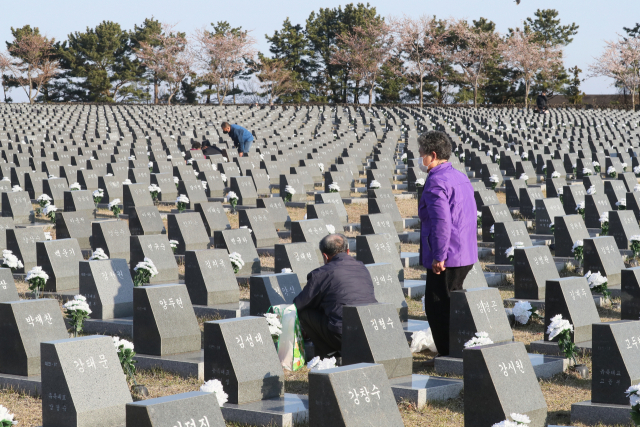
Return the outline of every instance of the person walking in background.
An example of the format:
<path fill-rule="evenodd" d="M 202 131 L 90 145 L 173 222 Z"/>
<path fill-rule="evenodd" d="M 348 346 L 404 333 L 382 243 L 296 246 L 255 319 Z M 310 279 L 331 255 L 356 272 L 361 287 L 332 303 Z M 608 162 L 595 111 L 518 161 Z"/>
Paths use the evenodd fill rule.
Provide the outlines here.
<path fill-rule="evenodd" d="M 473 188 L 467 176 L 454 168 L 448 161 L 452 151 L 451 141 L 446 133 L 438 131 L 431 131 L 420 135 L 418 139 L 420 159 L 418 163 L 420 169 L 428 174 L 423 190 L 418 211 L 421 222 L 421 244 L 422 248 L 421 261 L 427 272 L 425 295 L 425 310 L 439 356 L 447 356 L 449 352 L 450 291 L 460 290 L 467 275 L 478 259 L 477 238 L 477 211 Z"/>
<path fill-rule="evenodd" d="M 536 98 L 536 103 L 539 113 L 545 113 L 545 115 L 548 111 L 548 107 L 547 106 L 548 100 L 546 95 L 546 91 L 544 91 Z"/>
<path fill-rule="evenodd" d="M 252 145 L 254 138 L 250 131 L 240 126 L 235 124 L 231 125 L 227 122 L 223 122 L 221 127 L 224 133 L 229 135 L 233 141 L 235 146 L 238 150 L 240 158 L 247 155 Z"/>

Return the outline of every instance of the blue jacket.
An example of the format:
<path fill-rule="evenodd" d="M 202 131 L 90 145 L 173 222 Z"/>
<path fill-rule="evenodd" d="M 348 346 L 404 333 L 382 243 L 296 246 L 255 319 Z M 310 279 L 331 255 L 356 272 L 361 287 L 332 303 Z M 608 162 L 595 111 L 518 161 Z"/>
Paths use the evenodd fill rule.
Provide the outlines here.
<path fill-rule="evenodd" d="M 328 329 L 338 334 L 342 334 L 342 313 L 344 305 L 378 303 L 375 298 L 372 280 L 368 270 L 363 263 L 346 253 L 341 253 L 336 255 L 325 265 L 310 272 L 307 277 L 307 283 L 301 292 L 294 300 L 297 310 L 312 309 L 321 309 L 329 319 Z"/>
<path fill-rule="evenodd" d="M 231 131 L 230 129 L 229 135 L 233 141 L 236 148 L 242 153 L 246 153 L 248 150 L 245 149 L 245 143 L 253 142 L 254 138 L 250 131 L 238 125 L 232 124 L 230 125 Z"/>

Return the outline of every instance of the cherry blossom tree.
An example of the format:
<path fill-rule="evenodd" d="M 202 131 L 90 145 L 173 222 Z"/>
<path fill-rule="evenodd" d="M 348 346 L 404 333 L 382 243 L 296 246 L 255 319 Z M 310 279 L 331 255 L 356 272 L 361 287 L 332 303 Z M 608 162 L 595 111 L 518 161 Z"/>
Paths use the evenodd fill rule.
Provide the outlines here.
<path fill-rule="evenodd" d="M 256 65 L 258 72 L 257 77 L 262 85 L 263 91 L 259 94 L 268 98 L 269 103 L 273 103 L 277 98 L 283 95 L 295 92 L 301 87 L 300 83 L 296 81 L 293 71 L 286 68 L 286 64 L 283 60 L 266 58 L 261 56 L 259 61 Z"/>
<path fill-rule="evenodd" d="M 517 28 L 509 34 L 501 47 L 501 51 L 506 65 L 517 71 L 525 86 L 525 107 L 528 108 L 528 100 L 531 84 L 536 75 L 540 73 L 544 75 L 549 74 L 553 72 L 554 66 L 561 65 L 562 57 L 562 50 L 560 47 L 551 45 L 542 41 L 537 41 L 537 36 L 534 32 L 527 34 Z"/>
<path fill-rule="evenodd" d="M 59 73 L 60 69 L 59 61 L 56 56 L 56 51 L 54 45 L 55 39 L 50 39 L 36 32 L 22 35 L 9 45 L 8 52 L 16 60 L 5 61 L 4 64 L 11 73 L 17 84 L 21 86 L 25 91 L 31 104 L 33 104 L 44 86 Z"/>
<path fill-rule="evenodd" d="M 357 82 L 361 82 L 364 87 L 368 88 L 369 96 L 368 108 L 371 108 L 373 100 L 373 92 L 376 82 L 382 71 L 382 67 L 392 56 L 394 49 L 394 43 L 390 27 L 382 23 L 371 23 L 366 26 L 356 26 L 349 32 L 338 36 L 338 45 L 331 59 L 331 63 L 343 66 L 350 71 L 350 78 Z"/>
<path fill-rule="evenodd" d="M 169 95 L 167 103 L 170 105 L 172 99 L 180 89 L 182 81 L 191 74 L 194 63 L 194 54 L 184 33 L 175 33 L 172 31 L 174 26 L 167 24 L 163 24 L 163 32 L 156 34 L 152 34 L 149 41 L 140 42 L 140 48 L 135 51 L 136 56 L 140 59 L 143 64 L 157 75 L 158 79 L 167 83 Z"/>
<path fill-rule="evenodd" d="M 419 86 L 419 106 L 423 108 L 424 75 L 437 73 L 447 61 L 443 60 L 451 56 L 452 52 L 446 45 L 446 40 L 448 36 L 448 21 L 440 21 L 433 17 L 423 15 L 416 19 L 405 16 L 401 18 L 392 18 L 390 23 L 397 38 L 398 48 L 402 53 L 406 68 L 405 72 L 416 80 Z"/>
<path fill-rule="evenodd" d="M 605 41 L 607 46 L 601 56 L 596 58 L 594 63 L 589 66 L 590 74 L 591 77 L 603 76 L 611 78 L 617 83 L 621 84 L 630 92 L 632 100 L 633 111 L 635 111 L 635 95 L 638 91 L 640 87 L 640 38 L 636 37 L 624 38 L 620 36 L 617 41 Z"/>
<path fill-rule="evenodd" d="M 247 67 L 247 62 L 252 61 L 257 52 L 254 46 L 257 41 L 246 32 L 236 32 L 230 31 L 216 34 L 200 28 L 195 34 L 194 39 L 196 43 L 195 55 L 196 61 L 203 73 L 201 81 L 214 85 L 219 104 L 222 105 L 226 96 L 233 89 L 235 76 L 241 71 Z"/>
<path fill-rule="evenodd" d="M 455 35 L 458 47 L 453 53 L 452 60 L 462 71 L 460 79 L 473 87 L 474 101 L 474 107 L 477 107 L 478 91 L 487 81 L 487 64 L 494 59 L 499 50 L 501 41 L 499 33 L 487 31 L 474 27 L 469 26 L 466 21 L 460 20 L 452 23 L 451 30 L 452 34 Z"/>

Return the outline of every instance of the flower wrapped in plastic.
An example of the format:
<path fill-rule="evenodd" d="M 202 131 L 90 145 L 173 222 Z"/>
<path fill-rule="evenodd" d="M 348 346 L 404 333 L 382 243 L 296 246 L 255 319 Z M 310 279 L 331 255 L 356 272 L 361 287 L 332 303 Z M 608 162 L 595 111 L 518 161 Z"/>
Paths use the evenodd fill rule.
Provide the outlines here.
<path fill-rule="evenodd" d="M 10 413 L 8 409 L 0 404 L 0 427 L 7 427 L 18 424 L 18 423 L 19 422 L 14 420 L 15 415 Z"/>
<path fill-rule="evenodd" d="M 631 417 L 633 421 L 636 426 L 640 425 L 640 383 L 635 385 L 631 386 L 625 391 L 626 396 L 630 399 L 631 412 Z"/>
<path fill-rule="evenodd" d="M 132 183 L 130 179 L 124 179 L 126 180 L 122 182 L 122 185 L 132 185 Z"/>
<path fill-rule="evenodd" d="M 407 164 L 408 159 L 407 157 L 407 153 L 403 153 L 401 157 L 401 161 L 405 164 Z"/>
<path fill-rule="evenodd" d="M 322 359 L 318 356 L 316 356 L 307 363 L 307 368 L 311 371 L 317 371 L 329 369 L 332 369 L 336 367 L 336 358 L 334 357 Z"/>
<path fill-rule="evenodd" d="M 42 213 L 49 218 L 52 223 L 55 223 L 57 207 L 55 205 L 49 204 L 43 208 Z"/>
<path fill-rule="evenodd" d="M 593 184 L 592 187 L 591 185 L 587 191 L 587 194 L 590 195 L 595 195 L 596 193 L 596 188 Z"/>
<path fill-rule="evenodd" d="M 591 169 L 587 168 L 583 168 L 582 172 L 583 176 L 587 177 L 592 175 L 593 173 L 593 171 Z"/>
<path fill-rule="evenodd" d="M 576 209 L 575 207 L 576 212 L 582 216 L 582 217 L 584 221 L 585 215 L 585 202 L 583 201 L 581 201 L 576 204 Z"/>
<path fill-rule="evenodd" d="M 605 236 L 606 235 L 608 234 L 609 226 L 609 212 L 604 212 L 599 219 L 599 221 L 601 224 L 601 235 Z"/>
<path fill-rule="evenodd" d="M 638 257 L 640 254 L 640 235 L 634 235 L 629 238 L 630 244 L 630 248 L 633 252 L 634 253 L 634 257 Z"/>
<path fill-rule="evenodd" d="M 583 240 L 577 240 L 574 244 L 572 248 L 572 253 L 574 254 L 574 258 L 580 263 L 582 261 L 583 257 Z"/>
<path fill-rule="evenodd" d="M 96 189 L 98 190 L 94 190 L 92 194 L 94 203 L 95 204 L 97 210 L 97 205 L 101 202 L 103 197 L 104 197 L 104 190 L 102 189 Z"/>
<path fill-rule="evenodd" d="M 326 224 L 327 232 L 328 230 L 329 234 L 334 234 L 335 232 L 336 231 L 334 226 L 330 224 Z"/>
<path fill-rule="evenodd" d="M 96 260 L 108 260 L 109 258 L 102 248 L 96 248 L 95 252 L 94 250 L 89 260 L 89 261 Z"/>
<path fill-rule="evenodd" d="M 12 192 L 20 192 L 24 190 L 18 185 L 14 185 L 12 188 Z"/>
<path fill-rule="evenodd" d="M 491 184 L 491 187 L 494 191 L 499 181 L 499 179 L 497 175 L 491 175 L 489 178 L 489 180 Z"/>
<path fill-rule="evenodd" d="M 179 178 L 174 176 L 174 183 L 176 187 L 177 188 L 178 188 L 180 180 L 179 179 Z"/>
<path fill-rule="evenodd" d="M 620 210 L 626 210 L 626 198 L 620 198 L 615 204 L 619 211 Z"/>
<path fill-rule="evenodd" d="M 42 212 L 42 208 L 46 207 L 47 205 L 51 204 L 52 200 L 47 194 L 42 194 L 36 199 L 40 207 L 37 212 L 38 214 Z"/>
<path fill-rule="evenodd" d="M 512 310 L 512 311 L 517 322 L 523 325 L 527 324 L 531 318 L 539 318 L 537 311 L 528 301 L 517 301 Z"/>
<path fill-rule="evenodd" d="M 229 191 L 227 194 L 227 198 L 232 208 L 232 213 L 234 213 L 238 202 L 238 197 L 236 193 L 232 191 Z"/>
<path fill-rule="evenodd" d="M 560 178 L 561 176 L 561 175 L 558 171 L 554 171 L 553 173 L 552 171 L 551 177 L 554 178 Z M 543 169 L 546 168 L 546 164 L 543 168 Z"/>
<path fill-rule="evenodd" d="M 607 170 L 607 176 L 612 177 L 610 178 L 615 178 L 617 175 L 617 173 L 614 167 L 613 166 L 609 166 Z"/>
<path fill-rule="evenodd" d="M 134 269 L 135 274 L 133 282 L 135 287 L 143 286 L 150 283 L 150 279 L 154 277 L 158 274 L 158 270 L 150 258 L 145 257 L 143 261 L 139 262 Z"/>
<path fill-rule="evenodd" d="M 270 333 L 274 342 L 278 343 L 277 342 L 282 332 L 282 324 L 280 320 L 279 315 L 275 313 L 265 313 L 264 316 L 266 318 Z"/>
<path fill-rule="evenodd" d="M 600 162 L 594 161 L 593 160 L 592 165 L 596 173 L 600 173 L 601 171 L 601 167 L 599 163 Z"/>
<path fill-rule="evenodd" d="M 419 178 L 415 181 L 415 185 L 418 187 L 424 187 L 425 183 L 425 179 L 423 178 Z"/>
<path fill-rule="evenodd" d="M 527 175 L 524 173 L 522 173 L 519 178 L 520 180 L 524 180 L 525 181 L 529 179 L 528 175 Z"/>

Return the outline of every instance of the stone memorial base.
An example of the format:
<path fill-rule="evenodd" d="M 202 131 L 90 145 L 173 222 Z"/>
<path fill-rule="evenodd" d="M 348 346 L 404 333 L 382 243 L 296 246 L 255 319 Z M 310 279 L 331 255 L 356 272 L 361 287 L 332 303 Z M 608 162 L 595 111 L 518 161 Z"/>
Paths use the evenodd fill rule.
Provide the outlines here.
<path fill-rule="evenodd" d="M 586 425 L 628 425 L 631 421 L 630 413 L 631 409 L 631 405 L 622 405 L 593 403 L 590 400 L 571 404 L 571 422 L 575 423 L 579 422 Z"/>
<path fill-rule="evenodd" d="M 294 423 L 303 423 L 308 420 L 309 408 L 308 396 L 285 393 L 283 397 L 275 398 L 242 404 L 237 404 L 225 403 L 221 408 L 222 414 L 226 422 L 231 422 L 252 425 L 267 425 L 277 427 L 293 427 Z"/>
<path fill-rule="evenodd" d="M 25 376 L 4 374 L 0 373 L 0 389 L 9 389 L 32 396 L 40 396 L 42 391 L 41 384 L 41 376 Z"/>
<path fill-rule="evenodd" d="M 406 337 L 408 341 L 411 341 L 412 333 L 422 330 L 429 329 L 429 325 L 428 321 L 424 321 L 411 319 L 406 320 L 408 321 L 402 323 L 404 332 Z"/>
<path fill-rule="evenodd" d="M 513 298 L 509 298 L 504 300 L 505 305 L 509 304 L 510 305 L 514 305 L 518 302 L 521 301 L 525 301 L 530 303 L 532 307 L 538 310 L 544 310 L 545 304 L 545 300 L 543 299 L 531 299 Z"/>
<path fill-rule="evenodd" d="M 533 367 L 535 375 L 539 379 L 544 378 L 548 378 L 565 371 L 569 366 L 569 361 L 562 357 L 551 356 L 539 354 L 527 353 Z M 434 366 L 436 373 L 441 374 L 458 375 L 463 376 L 463 359 L 452 357 L 435 357 Z"/>
<path fill-rule="evenodd" d="M 75 296 L 79 294 L 79 287 L 74 289 L 66 290 L 65 291 L 53 292 L 48 291 L 40 292 L 40 298 L 52 298 L 61 300 L 63 304 L 69 301 L 69 300 L 73 300 Z M 32 292 L 28 292 L 25 294 L 26 298 L 35 298 L 35 294 Z"/>
<path fill-rule="evenodd" d="M 492 272 L 505 273 L 509 273 L 513 274 L 514 270 L 514 266 L 510 264 L 487 264 L 486 267 L 487 270 Z"/>
<path fill-rule="evenodd" d="M 531 342 L 530 347 L 530 351 L 546 355 L 562 355 L 557 342 L 552 342 L 541 340 Z M 585 341 L 587 342 L 576 343 L 577 349 L 583 353 L 590 354 L 592 349 L 592 341 Z"/>
<path fill-rule="evenodd" d="M 123 317 L 125 318 L 103 319 L 88 319 L 84 321 L 83 332 L 88 335 L 104 335 L 126 337 L 133 337 L 133 317 Z"/>
<path fill-rule="evenodd" d="M 204 349 L 199 351 L 184 353 L 162 356 L 147 355 L 138 353 L 133 359 L 137 361 L 136 368 L 149 370 L 155 368 L 159 368 L 165 371 L 174 373 L 184 378 L 195 377 L 204 382 Z"/>
<path fill-rule="evenodd" d="M 413 266 L 420 265 L 420 262 L 419 253 L 401 252 L 400 256 L 403 267 L 408 268 Z"/>
<path fill-rule="evenodd" d="M 423 407 L 428 401 L 455 399 L 463 389 L 463 381 L 461 380 L 414 374 L 414 375 L 388 379 L 395 398 L 397 402 L 404 400 L 413 403 L 419 408 Z"/>
<path fill-rule="evenodd" d="M 205 317 L 211 317 L 219 319 L 236 318 L 244 316 L 249 316 L 249 312 L 250 306 L 248 301 L 241 301 L 238 303 L 232 303 L 209 306 L 199 305 L 192 305 L 196 316 Z"/>
<path fill-rule="evenodd" d="M 424 280 L 405 280 L 403 283 L 402 290 L 405 296 L 411 298 L 417 298 L 423 296 L 425 293 L 426 281 L 426 276 Z"/>

